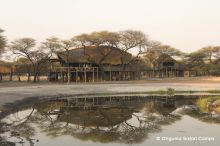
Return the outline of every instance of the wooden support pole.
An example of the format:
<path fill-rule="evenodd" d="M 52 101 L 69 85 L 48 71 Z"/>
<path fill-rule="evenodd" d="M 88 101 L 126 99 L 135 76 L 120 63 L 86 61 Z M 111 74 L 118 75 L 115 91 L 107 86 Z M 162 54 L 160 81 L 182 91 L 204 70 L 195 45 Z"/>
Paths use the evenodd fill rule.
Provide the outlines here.
<path fill-rule="evenodd" d="M 62 82 L 64 82 L 64 78 L 63 69 L 61 72 L 61 76 Z"/>
<path fill-rule="evenodd" d="M 69 66 L 67 69 L 67 79 L 68 85 L 71 81 L 71 71 Z"/>
<path fill-rule="evenodd" d="M 86 106 L 86 102 L 87 98 L 85 96 L 84 101 L 84 107 L 85 105 L 84 109 Z"/>
<path fill-rule="evenodd" d="M 99 75 L 98 71 L 99 71 L 97 66 L 97 82 L 99 79 Z"/>
<path fill-rule="evenodd" d="M 55 70 L 55 81 L 57 82 L 58 81 L 57 74 L 57 70 Z"/>
<path fill-rule="evenodd" d="M 94 66 L 93 69 L 93 83 L 94 81 L 94 77 L 95 79 L 94 74 Z"/>
<path fill-rule="evenodd" d="M 173 77 L 172 70 L 173 72 L 172 66 L 170 69 L 170 73 L 169 71 L 171 77 Z"/>
<path fill-rule="evenodd" d="M 168 79 L 168 74 L 167 67 L 166 68 L 166 76 Z"/>
<path fill-rule="evenodd" d="M 86 72 L 86 67 L 84 67 L 84 72 L 85 84 L 86 82 L 86 77 L 87 79 Z"/>
<path fill-rule="evenodd" d="M 51 72 L 51 66 L 49 70 L 48 81 L 51 81 L 51 74 L 52 70 Z M 30 71 L 28 76 L 30 77 Z M 29 77 L 29 79 L 30 79 L 30 78 Z"/>
<path fill-rule="evenodd" d="M 78 81 L 78 72 L 76 68 L 76 84 Z"/>
<path fill-rule="evenodd" d="M 111 72 L 111 70 L 109 75 L 110 79 L 110 82 L 112 78 L 111 75 L 112 77 Z"/>

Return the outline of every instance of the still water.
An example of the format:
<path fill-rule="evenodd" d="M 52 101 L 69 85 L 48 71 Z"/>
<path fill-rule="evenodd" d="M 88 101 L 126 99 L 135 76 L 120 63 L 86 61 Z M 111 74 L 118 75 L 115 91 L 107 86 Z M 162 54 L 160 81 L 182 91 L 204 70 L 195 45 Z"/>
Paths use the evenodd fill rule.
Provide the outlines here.
<path fill-rule="evenodd" d="M 123 146 L 132 145 L 147 146 L 145 145 L 158 146 L 166 145 L 173 146 L 185 146 L 186 144 L 196 146 L 220 146 L 220 117 L 218 113 L 210 110 L 206 111 L 200 109 L 198 105 L 198 99 L 208 97 L 204 96 L 188 96 L 176 95 L 174 96 L 129 96 L 75 97 L 49 98 L 41 99 L 28 99 L 11 104 L 5 105 L 1 113 L 0 136 L 0 141 L 7 141 L 4 145 L 29 146 L 89 146 L 87 145 L 96 146 Z"/>

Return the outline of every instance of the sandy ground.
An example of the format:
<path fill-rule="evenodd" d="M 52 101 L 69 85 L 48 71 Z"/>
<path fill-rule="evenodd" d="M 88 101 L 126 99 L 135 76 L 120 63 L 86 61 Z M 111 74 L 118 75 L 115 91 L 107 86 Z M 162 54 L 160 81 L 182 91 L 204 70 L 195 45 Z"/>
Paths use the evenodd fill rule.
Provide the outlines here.
<path fill-rule="evenodd" d="M 165 80 L 158 79 L 135 81 L 113 82 L 90 83 L 84 84 L 86 83 L 73 83 L 69 84 L 63 83 L 52 83 L 44 82 L 35 84 L 31 83 L 21 82 L 22 83 L 16 82 L 6 82 L 0 83 L 0 106 L 6 103 L 30 97 L 45 97 L 61 95 L 72 95 L 95 94 L 109 94 L 126 93 L 143 92 L 152 91 L 165 90 L 168 88 L 173 88 L 176 90 L 187 91 L 191 90 L 192 91 L 215 90 L 220 90 L 220 78 L 213 78 L 203 77 L 203 78 L 171 79 L 163 79 Z"/>

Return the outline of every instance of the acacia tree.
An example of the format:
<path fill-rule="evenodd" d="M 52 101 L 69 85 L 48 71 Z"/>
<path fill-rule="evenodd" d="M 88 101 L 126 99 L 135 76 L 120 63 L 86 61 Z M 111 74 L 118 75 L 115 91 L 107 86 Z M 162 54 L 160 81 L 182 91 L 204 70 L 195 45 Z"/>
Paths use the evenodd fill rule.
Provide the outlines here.
<path fill-rule="evenodd" d="M 213 73 L 216 74 L 220 74 L 220 72 L 218 70 L 219 66 L 217 66 L 220 59 L 220 46 L 209 46 L 202 48 L 188 55 L 188 59 L 190 63 L 191 60 L 197 60 L 191 63 L 193 64 L 189 63 L 190 65 L 194 64 L 196 70 L 208 73 L 208 75 L 213 75 Z"/>
<path fill-rule="evenodd" d="M 187 55 L 186 55 L 185 59 L 185 63 L 186 67 L 187 67 L 189 68 L 200 72 L 205 71 L 205 65 L 206 67 L 204 60 L 205 56 L 206 55 L 200 52 L 193 52 L 191 53 Z"/>
<path fill-rule="evenodd" d="M 205 47 L 197 51 L 200 52 L 202 55 L 203 53 L 205 57 L 204 58 L 204 59 L 209 61 L 210 64 L 212 64 L 214 55 L 214 47 L 211 46 Z"/>
<path fill-rule="evenodd" d="M 2 37 L 1 33 L 5 32 L 1 29 L 0 28 L 0 56 L 4 53 L 6 44 L 6 39 L 3 35 Z"/>
<path fill-rule="evenodd" d="M 198 52 L 205 55 L 204 56 L 205 61 L 208 61 L 210 65 L 211 64 L 214 62 L 212 61 L 220 58 L 220 46 L 209 46 L 205 47 L 195 52 Z"/>
<path fill-rule="evenodd" d="M 120 49 L 119 54 L 121 57 L 121 63 L 123 67 L 123 71 L 124 70 L 127 63 L 124 59 L 129 60 L 129 63 L 131 63 L 137 59 L 144 51 L 147 45 L 149 40 L 145 34 L 139 31 L 129 30 L 125 30 L 127 31 L 118 32 L 114 32 L 104 31 L 94 32 L 90 34 L 84 34 L 74 37 L 80 46 L 84 48 L 84 53 L 88 60 L 94 62 L 90 56 L 90 54 L 86 53 L 86 47 L 91 46 L 95 46 L 101 56 L 98 61 L 97 63 L 99 66 L 101 73 L 102 73 L 104 77 L 105 75 L 103 71 L 103 65 L 102 65 L 106 58 L 110 55 L 112 51 L 116 48 Z M 125 57 L 130 50 L 132 50 L 133 49 L 138 49 L 138 51 L 135 57 L 131 58 L 130 59 Z"/>
<path fill-rule="evenodd" d="M 101 56 L 99 60 L 98 59 L 98 64 L 100 68 L 101 72 L 103 75 L 104 77 L 105 75 L 103 71 L 103 65 L 102 65 L 105 60 L 111 53 L 116 46 L 117 48 L 117 44 L 119 40 L 119 37 L 117 33 L 105 31 L 101 31 L 99 32 L 93 32 L 92 35 L 91 33 L 89 38 L 90 38 L 89 42 L 90 41 L 92 45 L 95 45 Z"/>
<path fill-rule="evenodd" d="M 82 47 L 84 50 L 84 54 L 87 58 L 87 60 L 92 61 L 91 58 L 90 54 L 87 53 L 86 50 L 87 47 L 92 45 L 90 41 L 88 40 L 90 40 L 89 37 L 90 37 L 89 34 L 84 34 L 86 33 L 79 35 L 78 35 L 72 38 L 72 40 L 74 40 L 77 47 Z"/>
<path fill-rule="evenodd" d="M 70 58 L 70 51 L 75 45 L 76 47 L 75 39 L 71 39 L 69 40 L 61 40 L 60 42 L 59 51 L 61 51 L 60 54 L 64 55 L 66 57 L 66 61 L 68 69 L 67 74 L 68 74 L 67 76 L 67 80 L 69 84 L 71 80 L 71 71 L 69 67 L 70 67 L 70 63 L 69 58 L 70 60 L 69 56 Z"/>
<path fill-rule="evenodd" d="M 118 48 L 122 49 L 121 50 L 121 60 L 122 70 L 125 71 L 126 68 L 128 64 L 131 64 L 140 61 L 140 57 L 143 55 L 145 51 L 148 46 L 149 40 L 148 38 L 143 32 L 135 30 L 127 30 L 119 32 L 120 35 L 120 39 Z M 136 53 L 132 58 L 125 57 L 131 51 L 137 52 Z M 122 71 L 121 78 L 124 78 L 124 72 L 123 73 Z"/>
<path fill-rule="evenodd" d="M 18 81 L 20 81 L 20 77 L 21 73 L 27 73 L 27 82 L 31 81 L 30 80 L 32 70 L 33 70 L 29 60 L 28 59 L 23 57 L 19 57 L 14 63 L 13 61 L 14 71 L 17 75 L 18 79 Z M 10 81 L 12 81 L 13 72 L 11 72 Z"/>
<path fill-rule="evenodd" d="M 103 69 L 103 63 L 106 59 L 111 53 L 118 45 L 119 41 L 119 34 L 115 32 L 104 31 L 101 31 L 97 32 L 93 32 L 90 34 L 84 34 L 74 37 L 74 40 L 75 38 L 77 44 L 84 49 L 84 54 L 90 62 L 97 62 L 103 77 L 105 78 L 105 75 Z M 91 46 L 95 46 L 100 55 L 100 56 L 99 60 L 94 60 L 89 53 L 86 52 L 86 48 Z"/>
<path fill-rule="evenodd" d="M 183 58 L 186 54 L 181 51 L 180 50 L 173 47 L 169 45 L 165 45 L 157 41 L 151 41 L 149 44 L 145 53 L 147 54 L 154 53 L 158 56 L 157 57 L 162 54 L 166 54 L 172 57 L 173 56 L 178 56 Z"/>
<path fill-rule="evenodd" d="M 27 59 L 30 63 L 33 69 L 33 73 L 34 77 L 33 82 L 36 82 L 37 80 L 37 76 L 39 76 L 39 71 L 43 64 L 49 60 L 52 54 L 53 50 L 54 49 L 49 49 L 44 46 L 43 46 L 36 48 L 36 41 L 32 38 L 22 38 L 11 42 L 10 46 L 9 44 L 9 49 L 11 50 L 13 54 L 17 55 L 19 57 L 23 57 Z M 53 48 L 52 46 L 51 48 Z"/>
<path fill-rule="evenodd" d="M 220 59 L 220 46 L 214 46 L 213 49 L 214 56 L 216 59 Z"/>
<path fill-rule="evenodd" d="M 166 54 L 172 57 L 175 56 L 181 57 L 183 60 L 186 54 L 175 48 L 171 46 L 167 45 L 165 45 L 157 41 L 150 41 L 148 44 L 146 51 L 144 53 L 144 59 L 150 62 L 152 68 L 155 69 L 155 66 L 156 68 L 158 62 L 157 61 L 157 60 L 161 54 Z"/>
<path fill-rule="evenodd" d="M 1 34 L 3 31 L 4 30 L 0 29 L 0 58 L 1 56 L 4 52 L 5 51 L 6 41 L 5 37 L 1 35 Z M 0 83 L 2 79 L 2 74 L 0 71 Z"/>
<path fill-rule="evenodd" d="M 149 42 L 149 40 L 148 38 L 143 32 L 135 30 L 127 30 L 119 32 L 120 36 L 120 40 L 119 47 L 122 51 L 121 54 L 122 52 L 121 65 L 122 63 L 124 70 L 126 66 L 125 64 L 125 60 L 123 58 L 130 50 L 135 49 L 137 53 L 136 54 L 129 62 L 130 63 L 137 60 L 145 51 L 148 46 Z"/>
<path fill-rule="evenodd" d="M 108 55 L 112 52 L 115 47 L 117 47 L 118 41 L 119 41 L 119 37 L 117 33 L 113 32 L 105 31 L 102 31 L 98 32 L 94 32 L 90 34 L 88 38 L 88 42 L 92 45 L 96 46 L 97 49 L 101 55 L 101 57 L 98 62 L 99 65 L 101 66 L 101 65 Z"/>

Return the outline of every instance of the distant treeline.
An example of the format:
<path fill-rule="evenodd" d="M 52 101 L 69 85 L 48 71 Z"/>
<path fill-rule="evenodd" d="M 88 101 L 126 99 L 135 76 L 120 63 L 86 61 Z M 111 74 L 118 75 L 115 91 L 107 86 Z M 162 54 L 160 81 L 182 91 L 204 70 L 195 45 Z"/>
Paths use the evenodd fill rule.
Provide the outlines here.
<path fill-rule="evenodd" d="M 169 55 L 174 58 L 178 58 L 177 61 L 181 63 L 190 70 L 194 70 L 198 72 L 204 72 L 208 75 L 213 75 L 217 76 L 220 75 L 220 46 L 208 46 L 200 49 L 194 52 L 188 54 L 183 52 L 178 49 L 168 45 L 165 45 L 157 41 L 150 40 L 147 35 L 140 31 L 134 30 L 128 30 L 116 32 L 104 31 L 93 32 L 88 34 L 84 33 L 73 37 L 68 40 L 63 40 L 58 38 L 54 36 L 45 40 L 45 41 L 38 44 L 35 39 L 27 37 L 22 38 L 15 40 L 11 42 L 7 42 L 6 37 L 2 34 L 3 30 L 0 29 L 0 55 L 7 54 L 11 54 L 10 57 L 15 62 L 7 62 L 7 60 L 0 62 L 0 77 L 4 74 L 28 74 L 29 76 L 33 76 L 33 81 L 36 82 L 38 76 L 42 74 L 46 74 L 49 70 L 50 63 L 50 59 L 58 53 L 63 53 L 66 57 L 66 59 L 68 62 L 70 54 L 70 50 L 74 48 L 85 48 L 91 46 L 96 46 L 102 55 L 98 65 L 102 66 L 101 65 L 112 50 L 112 48 L 117 48 L 121 50 L 122 55 L 132 51 L 133 52 L 133 56 L 130 61 L 131 62 L 140 60 L 144 61 L 149 68 L 154 69 L 157 64 L 157 59 L 159 55 L 164 54 Z M 102 50 L 102 46 L 107 46 L 108 49 Z M 85 54 L 89 59 L 89 54 Z M 123 66 L 123 59 L 121 63 Z"/>

